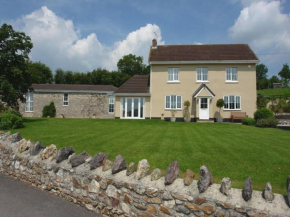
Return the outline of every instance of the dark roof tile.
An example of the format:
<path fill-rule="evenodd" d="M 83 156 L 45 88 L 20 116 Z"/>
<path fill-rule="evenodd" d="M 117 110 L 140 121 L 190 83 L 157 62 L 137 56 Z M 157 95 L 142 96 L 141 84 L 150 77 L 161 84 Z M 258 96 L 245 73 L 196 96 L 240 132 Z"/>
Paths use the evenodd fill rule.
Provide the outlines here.
<path fill-rule="evenodd" d="M 89 91 L 87 92 L 96 91 L 105 91 L 103 92 L 112 91 L 116 91 L 118 88 L 112 85 L 84 85 L 66 84 L 32 84 L 32 88 L 35 90 L 50 91 L 62 91 L 60 92 L 67 91 L 71 91 L 69 92 L 78 91 L 84 91 L 82 92 Z"/>
<path fill-rule="evenodd" d="M 150 80 L 150 76 L 148 75 L 134 75 L 119 88 L 115 93 L 149 93 Z"/>

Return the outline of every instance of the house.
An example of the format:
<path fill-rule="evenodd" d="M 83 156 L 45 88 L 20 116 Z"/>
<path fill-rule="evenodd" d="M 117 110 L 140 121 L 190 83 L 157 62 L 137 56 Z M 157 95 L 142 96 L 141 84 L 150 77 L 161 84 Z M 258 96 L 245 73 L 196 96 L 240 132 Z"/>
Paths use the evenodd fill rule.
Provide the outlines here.
<path fill-rule="evenodd" d="M 56 117 L 64 118 L 114 118 L 115 105 L 114 98 L 114 93 L 118 88 L 111 85 L 81 85 L 59 84 L 32 84 L 33 91 L 26 93 L 26 103 L 20 103 L 19 110 L 24 117 L 42 117 L 42 111 L 44 106 L 50 104 L 50 102 L 54 102 L 56 109 Z"/>
<path fill-rule="evenodd" d="M 151 69 L 150 76 L 146 75 L 135 75 L 120 87 L 115 93 L 116 100 L 115 103 L 115 117 L 128 119 L 161 118 L 167 119 L 171 117 L 173 110 L 177 119 L 183 119 L 183 103 L 188 100 L 191 104 L 190 108 L 191 114 L 191 121 L 204 120 L 215 120 L 221 116 L 224 121 L 229 121 L 231 112 L 239 111 L 246 112 L 249 117 L 253 117 L 256 107 L 256 65 L 259 61 L 259 59 L 247 44 L 224 44 L 202 45 L 157 45 L 157 41 L 153 38 L 149 56 L 149 62 Z M 221 111 L 216 106 L 217 99 L 224 99 L 225 104 Z"/>

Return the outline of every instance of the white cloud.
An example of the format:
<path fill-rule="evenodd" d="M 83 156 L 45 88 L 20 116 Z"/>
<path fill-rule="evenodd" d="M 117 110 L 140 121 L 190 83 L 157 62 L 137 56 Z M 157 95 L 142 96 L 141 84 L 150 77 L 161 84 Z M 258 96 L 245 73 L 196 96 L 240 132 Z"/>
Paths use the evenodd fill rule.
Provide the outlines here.
<path fill-rule="evenodd" d="M 148 24 L 141 28 L 128 34 L 128 36 L 122 41 L 115 42 L 113 46 L 110 47 L 106 46 L 99 41 L 96 34 L 92 33 L 86 37 L 82 38 L 79 30 L 75 29 L 73 22 L 70 20 L 66 20 L 58 16 L 45 6 L 40 9 L 22 17 L 19 20 L 12 22 L 16 29 L 23 31 L 31 37 L 34 46 L 30 55 L 31 59 L 34 61 L 40 61 L 46 64 L 54 70 L 57 68 L 62 68 L 66 70 L 86 71 L 95 69 L 99 67 L 106 68 L 110 70 L 115 69 L 118 61 L 123 56 L 131 53 L 139 56 L 143 56 L 145 63 L 147 60 L 151 41 L 155 36 L 154 31 L 158 36 L 158 43 L 163 45 L 160 28 L 156 25 Z"/>

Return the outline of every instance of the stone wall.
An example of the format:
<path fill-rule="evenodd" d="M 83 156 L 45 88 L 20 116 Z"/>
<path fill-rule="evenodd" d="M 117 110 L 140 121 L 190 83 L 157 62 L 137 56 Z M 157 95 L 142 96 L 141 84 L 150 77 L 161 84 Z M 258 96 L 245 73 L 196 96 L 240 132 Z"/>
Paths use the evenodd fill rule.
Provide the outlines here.
<path fill-rule="evenodd" d="M 109 111 L 108 95 L 106 94 L 77 93 L 69 93 L 69 105 L 64 107 L 63 102 L 63 93 L 42 93 L 34 92 L 33 97 L 33 112 L 25 112 L 25 103 L 20 103 L 20 107 L 19 109 L 21 113 L 24 117 L 42 117 L 42 111 L 44 106 L 50 104 L 50 102 L 54 102 L 56 109 L 56 117 L 61 118 L 114 118 L 114 114 L 110 114 Z"/>
<path fill-rule="evenodd" d="M 185 179 L 178 178 L 179 170 L 179 165 L 177 161 L 172 162 L 168 168 L 165 177 L 161 177 L 160 169 L 154 169 L 152 174 L 148 175 L 150 168 L 149 162 L 143 158 L 137 165 L 133 163 L 127 164 L 120 154 L 114 162 L 110 162 L 106 153 L 100 153 L 91 158 L 86 152 L 76 155 L 70 146 L 59 150 L 53 145 L 46 147 L 39 142 L 34 143 L 21 138 L 19 133 L 13 134 L 0 132 L 0 169 L 2 173 L 8 174 L 75 203 L 85 207 L 93 212 L 100 213 L 104 216 L 121 216 L 125 217 L 132 216 L 150 217 L 157 216 L 238 216 L 290 216 L 290 209 L 283 195 L 272 194 L 269 182 L 262 198 L 262 192 L 252 191 L 251 178 L 247 179 L 243 190 L 230 188 L 230 178 L 224 178 L 221 184 L 212 184 L 212 177 L 210 172 L 205 166 L 201 166 L 200 179 L 196 181 L 192 172 L 187 169 Z M 290 197 L 290 178 L 288 178 L 288 197 Z"/>

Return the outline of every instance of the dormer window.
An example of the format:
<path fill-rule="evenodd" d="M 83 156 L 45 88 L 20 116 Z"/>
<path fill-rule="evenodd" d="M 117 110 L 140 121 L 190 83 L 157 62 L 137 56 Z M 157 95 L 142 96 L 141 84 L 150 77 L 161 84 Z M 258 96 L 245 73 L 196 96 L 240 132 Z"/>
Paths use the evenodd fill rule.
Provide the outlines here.
<path fill-rule="evenodd" d="M 168 68 L 168 82 L 179 82 L 179 68 Z"/>

